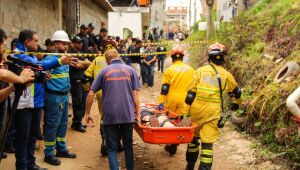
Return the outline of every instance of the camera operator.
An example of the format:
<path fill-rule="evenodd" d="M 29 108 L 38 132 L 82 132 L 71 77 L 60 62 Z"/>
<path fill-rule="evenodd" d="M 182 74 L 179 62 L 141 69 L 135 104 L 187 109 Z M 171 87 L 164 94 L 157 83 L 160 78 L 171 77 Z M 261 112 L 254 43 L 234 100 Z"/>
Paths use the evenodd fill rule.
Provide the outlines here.
<path fill-rule="evenodd" d="M 40 125 L 40 121 L 42 109 L 44 105 L 44 87 L 43 83 L 38 83 L 36 82 L 31 85 L 27 87 L 20 99 L 19 103 L 15 117 L 16 129 L 16 169 L 20 169 L 35 170 L 44 169 L 36 165 L 34 155 L 36 139 Z M 31 30 L 25 30 L 20 31 L 19 38 L 19 42 L 15 51 L 18 52 L 35 52 L 38 47 L 38 37 L 37 33 Z M 13 56 L 35 64 L 40 64 L 44 70 L 49 70 L 60 66 L 64 64 L 69 64 L 72 58 L 65 56 L 60 57 L 62 58 L 54 58 L 50 60 L 44 60 L 38 61 L 37 57 L 33 55 L 23 54 L 17 54 Z"/>
<path fill-rule="evenodd" d="M 14 89 L 14 85 L 10 84 L 9 86 L 7 83 L 16 83 L 23 84 L 34 80 L 34 72 L 29 69 L 25 69 L 21 72 L 20 76 L 18 76 L 12 72 L 6 69 L 3 58 L 2 58 L 7 46 L 7 40 L 6 42 L 7 37 L 6 33 L 0 28 L 0 79 L 0 133 L 3 133 L 3 127 L 7 110 L 7 101 L 6 99 Z M 0 158 L 6 158 L 7 156 L 6 154 L 2 153 L 0 153 Z"/>

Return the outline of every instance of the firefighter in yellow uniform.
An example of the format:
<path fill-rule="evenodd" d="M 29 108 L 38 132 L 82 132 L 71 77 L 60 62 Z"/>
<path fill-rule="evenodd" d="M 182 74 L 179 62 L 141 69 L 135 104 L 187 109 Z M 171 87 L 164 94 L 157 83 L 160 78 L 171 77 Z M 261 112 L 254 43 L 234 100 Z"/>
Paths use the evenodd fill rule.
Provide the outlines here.
<path fill-rule="evenodd" d="M 173 65 L 171 66 L 164 72 L 162 80 L 162 84 L 161 93 L 159 97 L 158 98 L 158 103 L 160 103 L 160 107 L 164 106 L 168 109 L 174 112 L 179 115 L 181 115 L 183 111 L 184 103 L 187 92 L 191 84 L 193 79 L 194 69 L 191 67 L 183 63 L 184 52 L 182 48 L 177 47 L 173 49 L 172 48 L 170 56 L 172 57 L 172 59 Z M 171 145 L 166 145 L 164 149 L 172 155 L 176 153 L 178 145 L 173 144 Z"/>
<path fill-rule="evenodd" d="M 88 92 L 90 85 L 91 85 L 93 80 L 96 79 L 97 76 L 99 72 L 107 66 L 106 60 L 105 60 L 104 56 L 97 56 L 85 72 L 86 79 L 90 80 L 86 83 L 85 88 Z M 102 118 L 102 92 L 101 90 L 96 93 L 98 104 L 98 105 L 99 112 L 101 116 L 100 128 L 100 132 L 102 139 L 101 149 L 100 151 L 102 155 L 107 155 L 106 149 L 105 138 L 103 129 Z M 103 44 L 102 48 L 102 52 L 105 53 L 105 51 L 106 51 L 113 48 L 116 49 L 117 47 L 116 42 L 111 39 L 107 39 Z M 123 147 L 119 143 L 119 150 L 122 150 Z"/>
<path fill-rule="evenodd" d="M 225 70 L 221 65 L 224 61 L 224 57 L 226 56 L 226 51 L 224 45 L 216 43 L 209 47 L 208 52 L 209 60 L 209 65 L 201 67 L 196 70 L 194 79 L 185 100 L 185 105 L 183 113 L 183 117 L 190 116 L 191 120 L 199 126 L 195 129 L 194 138 L 192 142 L 188 144 L 186 155 L 187 165 L 186 169 L 193 170 L 199 154 L 199 138 L 201 141 L 201 149 L 199 170 L 210 170 L 212 166 L 213 156 L 213 143 L 219 138 L 219 128 L 223 128 L 226 118 L 224 115 L 222 117 L 223 103 L 223 98 L 222 100 L 223 93 L 227 92 L 229 96 L 234 98 L 234 99 L 231 105 L 231 110 L 236 111 L 241 103 L 241 91 L 232 74 Z"/>

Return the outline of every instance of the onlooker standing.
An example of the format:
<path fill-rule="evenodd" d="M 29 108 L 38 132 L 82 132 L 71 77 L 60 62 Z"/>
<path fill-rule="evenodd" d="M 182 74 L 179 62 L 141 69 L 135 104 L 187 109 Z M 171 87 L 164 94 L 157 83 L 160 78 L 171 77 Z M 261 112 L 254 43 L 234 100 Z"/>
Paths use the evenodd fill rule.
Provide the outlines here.
<path fill-rule="evenodd" d="M 96 41 L 96 37 L 94 33 L 95 26 L 91 23 L 89 23 L 88 26 L 87 30 L 87 34 L 89 50 L 90 53 L 95 53 L 99 50 L 97 50 Z M 93 57 L 92 59 L 94 59 Z"/>
<path fill-rule="evenodd" d="M 12 51 L 15 50 L 18 42 L 19 41 L 18 38 L 14 38 L 11 42 L 11 49 Z"/>
<path fill-rule="evenodd" d="M 125 45 L 122 45 L 120 50 L 120 54 L 122 59 L 125 64 L 130 66 L 131 65 L 129 56 L 125 55 L 121 55 L 123 54 L 127 54 L 126 53 L 127 50 Z"/>
<path fill-rule="evenodd" d="M 141 57 L 140 55 L 136 55 L 134 56 L 130 56 L 130 62 L 132 67 L 133 67 L 137 74 L 139 79 L 140 79 L 141 73 L 141 65 L 140 67 L 141 61 Z M 129 54 L 134 53 L 140 53 L 140 49 L 142 45 L 142 41 L 138 40 L 137 41 L 133 47 L 129 49 L 128 48 L 128 52 Z"/>
<path fill-rule="evenodd" d="M 16 124 L 16 154 L 15 152 L 16 160 L 16 169 L 21 169 L 34 170 L 43 169 L 36 165 L 34 156 L 36 139 L 40 125 L 41 111 L 44 105 L 44 88 L 43 84 L 39 83 L 35 83 L 27 87 L 20 99 L 19 103 L 15 117 Z M 19 37 L 19 42 L 15 51 L 18 52 L 35 52 L 38 47 L 38 37 L 37 33 L 31 30 L 21 30 Z M 66 64 L 70 62 L 69 58 L 65 56 L 60 58 L 53 58 L 50 60 L 46 60 L 38 61 L 37 57 L 33 55 L 23 54 L 16 54 L 14 56 L 33 63 L 36 64 L 41 64 L 44 70 L 49 70 L 61 66 L 61 64 Z"/>
<path fill-rule="evenodd" d="M 60 165 L 61 161 L 55 157 L 75 158 L 76 158 L 76 154 L 69 152 L 66 143 L 66 134 L 68 122 L 68 107 L 69 103 L 68 92 L 70 88 L 69 69 L 69 65 L 62 65 L 50 71 L 51 77 L 46 83 L 45 88 L 46 93 L 45 96 L 45 133 L 44 131 L 45 156 L 44 161 L 52 165 Z M 54 32 L 52 39 L 54 41 L 55 49 L 57 53 L 66 53 L 68 49 L 68 45 L 70 41 L 68 36 L 66 32 L 62 30 Z M 74 58 L 68 57 L 68 64 L 72 64 L 76 68 L 81 63 L 74 63 Z M 51 60 L 54 58 L 58 59 L 60 56 L 46 56 L 45 61 Z M 54 153 L 55 148 L 57 150 L 56 157 Z"/>
<path fill-rule="evenodd" d="M 164 63 L 166 56 L 166 54 L 159 54 L 157 55 L 158 65 L 158 71 L 161 71 L 163 74 L 164 70 Z M 168 50 L 163 46 L 159 46 L 161 47 L 158 47 L 156 51 L 159 52 L 165 52 Z"/>
<path fill-rule="evenodd" d="M 54 51 L 55 49 L 54 42 L 50 39 L 49 38 L 47 39 L 46 40 L 44 45 L 46 46 L 46 52 L 50 53 Z"/>
<path fill-rule="evenodd" d="M 177 34 L 177 38 L 181 41 L 185 40 L 183 39 L 185 38 L 183 33 L 182 32 L 178 32 Z"/>
<path fill-rule="evenodd" d="M 78 36 L 83 40 L 83 44 L 82 51 L 84 53 L 88 53 L 89 51 L 89 41 L 87 35 L 87 29 L 86 25 L 82 24 L 80 27 L 80 33 L 77 34 L 77 36 Z"/>
<path fill-rule="evenodd" d="M 101 49 L 105 40 L 107 39 L 108 33 L 107 29 L 105 28 L 101 28 L 100 30 L 100 34 L 96 36 L 95 41 L 97 42 L 95 42 L 97 46 L 98 51 L 102 51 L 102 49 Z"/>
<path fill-rule="evenodd" d="M 106 60 L 109 66 L 102 70 L 102 71 L 92 85 L 87 100 L 86 109 L 87 121 L 88 123 L 93 120 L 90 115 L 90 111 L 93 100 L 95 93 L 102 88 L 103 108 L 104 115 L 103 121 L 107 144 L 107 149 L 109 161 L 110 169 L 113 170 L 119 170 L 119 165 L 117 156 L 118 148 L 118 134 L 123 133 L 122 140 L 124 145 L 125 155 L 126 168 L 129 170 L 133 170 L 134 166 L 133 150 L 132 145 L 133 137 L 134 113 L 139 113 L 139 103 L 138 92 L 140 88 L 139 80 L 135 71 L 130 67 L 122 63 L 116 50 L 112 49 L 107 51 L 105 55 Z"/>
<path fill-rule="evenodd" d="M 82 57 L 77 59 L 79 63 L 80 61 L 83 67 L 82 68 L 78 68 L 71 66 L 70 67 L 69 71 L 71 87 L 72 102 L 73 114 L 73 118 L 71 127 L 75 130 L 79 132 L 85 132 L 86 130 L 86 126 L 82 125 L 82 118 L 84 117 L 85 105 L 86 94 L 84 89 L 82 80 L 84 79 L 84 72 L 90 64 L 91 62 L 87 59 L 85 59 Z M 78 36 L 74 36 L 72 40 L 72 46 L 69 52 L 72 53 L 81 53 L 82 51 L 83 40 Z"/>
<path fill-rule="evenodd" d="M 153 87 L 154 83 L 154 69 L 156 60 L 156 56 L 152 54 L 148 55 L 147 54 L 143 60 L 143 63 L 147 64 L 146 65 L 146 75 L 147 83 L 149 88 Z M 152 51 L 152 47 L 149 43 L 146 48 L 146 52 L 144 53 L 151 53 L 155 51 Z"/>

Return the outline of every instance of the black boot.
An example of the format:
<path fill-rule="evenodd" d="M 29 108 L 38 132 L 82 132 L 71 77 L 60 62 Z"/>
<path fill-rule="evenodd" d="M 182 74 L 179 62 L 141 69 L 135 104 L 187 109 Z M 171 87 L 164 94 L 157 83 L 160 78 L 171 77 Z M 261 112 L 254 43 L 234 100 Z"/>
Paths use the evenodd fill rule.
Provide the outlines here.
<path fill-rule="evenodd" d="M 58 159 L 53 155 L 49 156 L 45 156 L 44 161 L 50 164 L 51 165 L 57 166 L 61 164 L 61 161 Z"/>
<path fill-rule="evenodd" d="M 177 151 L 177 146 L 179 145 L 173 144 L 167 144 L 167 146 L 166 144 L 164 148 L 165 150 L 166 151 L 171 155 L 174 155 Z"/>
<path fill-rule="evenodd" d="M 186 170 L 194 170 L 195 165 L 197 161 L 199 153 L 199 148 L 200 142 L 199 144 L 198 138 L 193 138 L 193 140 L 190 144 L 189 142 L 186 153 L 186 159 L 187 163 Z"/>
<path fill-rule="evenodd" d="M 212 165 L 210 162 L 209 164 L 203 163 L 201 162 L 199 166 L 198 170 L 211 170 L 212 166 Z"/>
<path fill-rule="evenodd" d="M 27 170 L 49 170 L 46 168 L 42 168 L 39 166 L 35 164 L 35 165 L 32 166 L 27 168 Z"/>
<path fill-rule="evenodd" d="M 196 163 L 188 163 L 186 166 L 186 170 L 194 170 L 195 164 Z"/>
<path fill-rule="evenodd" d="M 198 170 L 211 170 L 212 166 L 213 158 L 213 144 L 211 143 L 202 143 L 201 150 L 200 160 L 200 164 Z"/>
<path fill-rule="evenodd" d="M 103 143 L 102 141 L 101 148 L 100 152 L 102 156 L 106 156 L 107 154 L 107 147 L 104 141 Z"/>
<path fill-rule="evenodd" d="M 67 150 L 68 151 L 62 152 L 57 152 L 56 155 L 57 157 L 72 158 L 76 158 L 77 157 L 75 153 L 72 153 Z"/>
<path fill-rule="evenodd" d="M 79 132 L 83 132 L 82 133 L 86 132 L 86 128 L 84 128 L 81 124 L 77 123 L 73 123 L 71 126 L 71 128 Z"/>

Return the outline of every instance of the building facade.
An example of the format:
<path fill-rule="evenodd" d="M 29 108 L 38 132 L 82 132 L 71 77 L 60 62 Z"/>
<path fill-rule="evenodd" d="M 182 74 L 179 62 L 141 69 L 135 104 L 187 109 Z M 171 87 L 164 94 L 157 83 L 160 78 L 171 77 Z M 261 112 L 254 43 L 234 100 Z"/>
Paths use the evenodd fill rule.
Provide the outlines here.
<path fill-rule="evenodd" d="M 179 7 L 168 7 L 166 11 L 165 29 L 169 30 L 167 31 L 172 31 L 174 32 L 186 30 L 188 29 L 187 25 L 188 21 L 188 12 L 187 7 L 183 7 L 177 6 Z"/>
<path fill-rule="evenodd" d="M 125 39 L 129 36 L 141 38 L 143 38 L 143 34 L 144 30 L 148 29 L 150 25 L 150 17 L 151 19 L 150 12 L 150 8 L 148 7 L 114 7 L 114 12 L 109 12 L 108 15 L 109 20 L 108 27 L 109 34 L 113 36 L 118 36 Z"/>
<path fill-rule="evenodd" d="M 151 13 L 151 20 L 150 27 L 155 27 L 161 29 L 162 29 L 164 24 L 164 20 L 166 19 L 165 12 L 166 4 L 166 0 L 154 0 L 151 5 L 151 9 L 150 7 Z"/>
<path fill-rule="evenodd" d="M 14 38 L 18 37 L 20 31 L 24 29 L 31 29 L 37 32 L 39 36 L 39 40 L 41 45 L 46 38 L 51 38 L 53 33 L 57 30 L 62 29 L 66 30 L 69 35 L 71 36 L 77 33 L 80 24 L 87 24 L 91 22 L 95 25 L 98 33 L 101 26 L 107 27 L 108 23 L 108 17 L 107 15 L 108 11 L 113 11 L 112 7 L 107 0 L 25 0 L 12 0 L 8 1 L 0 0 L 0 27 L 5 30 L 10 40 Z"/>

